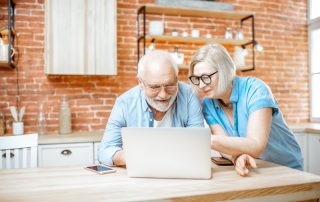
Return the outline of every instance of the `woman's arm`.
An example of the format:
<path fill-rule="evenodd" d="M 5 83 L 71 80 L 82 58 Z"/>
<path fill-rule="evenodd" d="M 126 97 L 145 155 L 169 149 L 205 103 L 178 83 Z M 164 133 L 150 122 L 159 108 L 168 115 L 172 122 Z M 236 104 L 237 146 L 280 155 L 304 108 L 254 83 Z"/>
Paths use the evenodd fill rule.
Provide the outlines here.
<path fill-rule="evenodd" d="M 272 120 L 272 108 L 262 108 L 251 113 L 249 117 L 247 129 L 247 134 L 245 138 L 241 137 L 229 137 L 222 127 L 218 124 L 210 125 L 210 128 L 213 134 L 214 134 L 211 139 L 211 145 L 213 149 L 225 154 L 233 156 L 238 156 L 241 154 L 247 154 L 255 158 L 258 158 L 265 148 L 267 144 L 269 136 Z"/>

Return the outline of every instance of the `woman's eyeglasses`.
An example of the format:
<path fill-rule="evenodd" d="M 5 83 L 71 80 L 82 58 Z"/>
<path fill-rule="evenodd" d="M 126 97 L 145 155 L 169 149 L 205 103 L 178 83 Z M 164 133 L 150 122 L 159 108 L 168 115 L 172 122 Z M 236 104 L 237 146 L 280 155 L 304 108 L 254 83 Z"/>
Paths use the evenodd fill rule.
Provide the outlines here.
<path fill-rule="evenodd" d="M 189 76 L 189 79 L 193 84 L 198 86 L 200 83 L 200 78 L 202 82 L 207 85 L 210 85 L 212 81 L 211 78 L 212 76 L 218 72 L 218 71 L 215 72 L 209 75 L 203 75 L 199 77 L 197 76 Z"/>

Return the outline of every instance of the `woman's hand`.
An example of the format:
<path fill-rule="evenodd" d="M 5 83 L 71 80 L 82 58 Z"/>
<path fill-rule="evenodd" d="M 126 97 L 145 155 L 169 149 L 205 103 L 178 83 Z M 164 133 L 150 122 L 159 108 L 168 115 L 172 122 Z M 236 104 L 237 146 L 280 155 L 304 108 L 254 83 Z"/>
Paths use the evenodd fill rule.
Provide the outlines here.
<path fill-rule="evenodd" d="M 257 166 L 254 158 L 247 154 L 242 154 L 235 158 L 234 163 L 236 172 L 241 176 L 245 176 L 249 174 L 249 170 L 248 168 L 249 166 L 255 169 Z"/>

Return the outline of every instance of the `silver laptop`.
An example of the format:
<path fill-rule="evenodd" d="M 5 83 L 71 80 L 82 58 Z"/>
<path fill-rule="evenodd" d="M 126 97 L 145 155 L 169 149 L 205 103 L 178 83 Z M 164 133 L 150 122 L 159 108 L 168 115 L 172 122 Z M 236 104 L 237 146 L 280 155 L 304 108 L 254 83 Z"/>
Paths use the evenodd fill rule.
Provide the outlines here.
<path fill-rule="evenodd" d="M 203 179 L 207 179 L 211 178 L 211 160 L 210 137 L 210 128 L 122 128 L 122 138 L 126 161 L 127 171 L 129 177 L 141 177 L 164 178 L 180 178 Z"/>

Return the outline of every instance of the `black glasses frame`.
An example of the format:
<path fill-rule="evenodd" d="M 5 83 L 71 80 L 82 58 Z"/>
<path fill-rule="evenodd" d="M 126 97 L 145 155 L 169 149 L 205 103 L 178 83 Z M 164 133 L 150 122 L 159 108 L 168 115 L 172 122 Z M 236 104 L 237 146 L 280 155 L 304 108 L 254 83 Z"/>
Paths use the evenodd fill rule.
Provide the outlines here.
<path fill-rule="evenodd" d="M 219 71 L 217 71 L 209 75 L 204 75 L 206 74 L 199 76 L 201 77 L 195 76 L 190 76 L 188 77 L 189 79 L 193 84 L 198 86 L 199 84 L 200 86 L 200 78 L 202 82 L 207 85 L 210 85 L 212 81 L 211 77 Z M 209 80 L 209 82 L 204 81 L 208 78 Z"/>

